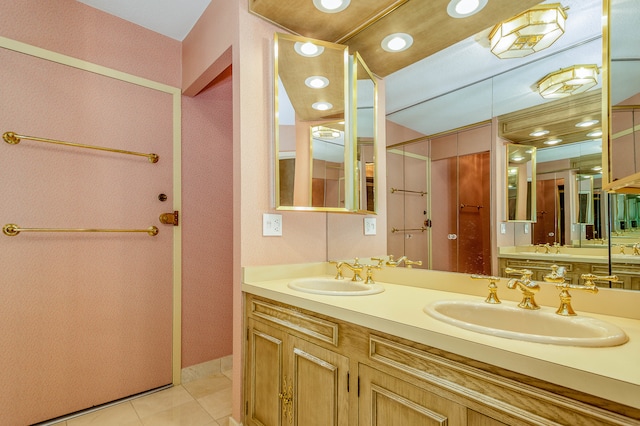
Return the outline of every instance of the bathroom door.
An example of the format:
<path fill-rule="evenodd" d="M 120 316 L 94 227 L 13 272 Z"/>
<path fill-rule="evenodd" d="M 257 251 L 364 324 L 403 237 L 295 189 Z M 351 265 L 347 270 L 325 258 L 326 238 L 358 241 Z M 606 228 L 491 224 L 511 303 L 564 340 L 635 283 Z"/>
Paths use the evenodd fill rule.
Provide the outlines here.
<path fill-rule="evenodd" d="M 24 138 L 16 146 L 4 142 L 0 147 L 0 227 L 11 223 L 24 230 L 13 236 L 0 234 L 2 265 L 0 292 L 0 364 L 3 368 L 0 407 L 3 425 L 33 424 L 172 383 L 173 228 L 159 223 L 159 214 L 173 210 L 173 116 L 173 94 L 17 52 L 0 48 L 0 92 L 5 100 L 0 105 L 1 131 L 160 155 L 155 165 L 142 157 L 30 141 Z M 44 229 L 145 229 L 153 225 L 160 229 L 156 237 L 143 232 L 51 232 Z"/>

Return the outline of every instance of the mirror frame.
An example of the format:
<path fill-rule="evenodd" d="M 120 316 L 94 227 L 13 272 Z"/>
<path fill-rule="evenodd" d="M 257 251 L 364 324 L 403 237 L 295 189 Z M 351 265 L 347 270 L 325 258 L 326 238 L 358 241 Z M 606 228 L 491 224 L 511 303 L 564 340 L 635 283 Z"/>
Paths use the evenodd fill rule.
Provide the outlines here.
<path fill-rule="evenodd" d="M 509 143 L 505 145 L 505 203 L 505 222 L 525 222 L 529 223 L 536 222 L 536 184 L 537 180 L 536 173 L 536 147 L 518 144 Z M 528 160 L 518 165 L 525 165 L 530 162 L 531 164 L 531 184 L 528 185 L 527 196 L 528 200 L 526 200 L 525 209 L 529 206 L 528 216 L 524 218 L 518 218 L 516 205 L 515 219 L 510 219 L 509 198 L 509 171 L 513 166 L 510 161 L 512 153 L 512 149 L 516 153 L 523 150 L 525 155 L 523 160 Z"/>

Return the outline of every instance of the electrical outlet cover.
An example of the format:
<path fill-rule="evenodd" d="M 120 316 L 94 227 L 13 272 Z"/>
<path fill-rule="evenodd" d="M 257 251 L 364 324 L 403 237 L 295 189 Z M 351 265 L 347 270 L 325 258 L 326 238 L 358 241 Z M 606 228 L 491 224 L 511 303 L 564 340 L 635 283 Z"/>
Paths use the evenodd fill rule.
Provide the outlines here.
<path fill-rule="evenodd" d="M 282 236 L 282 215 L 278 214 L 271 214 L 263 213 L 263 236 Z"/>
<path fill-rule="evenodd" d="M 376 235 L 376 218 L 373 218 L 368 217 L 364 218 L 364 235 Z"/>

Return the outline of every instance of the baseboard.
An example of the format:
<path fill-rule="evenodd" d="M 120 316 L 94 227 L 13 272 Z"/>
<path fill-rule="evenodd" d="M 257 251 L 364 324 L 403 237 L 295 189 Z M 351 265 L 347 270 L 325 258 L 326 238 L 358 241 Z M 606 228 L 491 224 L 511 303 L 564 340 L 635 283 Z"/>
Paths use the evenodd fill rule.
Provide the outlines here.
<path fill-rule="evenodd" d="M 231 355 L 209 361 L 182 369 L 181 374 L 181 383 L 186 383 L 204 377 L 212 375 L 222 374 L 230 378 L 231 378 L 232 368 L 232 355 Z"/>
<path fill-rule="evenodd" d="M 242 426 L 242 424 L 241 422 L 237 422 L 233 417 L 229 417 L 228 419 L 229 423 L 229 426 Z"/>

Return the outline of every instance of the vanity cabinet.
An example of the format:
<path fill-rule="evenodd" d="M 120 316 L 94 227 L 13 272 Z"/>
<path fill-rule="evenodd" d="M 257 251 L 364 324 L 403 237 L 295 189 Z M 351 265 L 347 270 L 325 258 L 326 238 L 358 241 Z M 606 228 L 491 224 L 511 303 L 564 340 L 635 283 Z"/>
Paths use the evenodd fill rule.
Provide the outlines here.
<path fill-rule="evenodd" d="M 308 426 L 351 425 L 355 426 L 410 425 L 486 426 L 523 425 L 640 425 L 640 410 L 635 409 L 507 370 L 469 358 L 321 314 L 246 293 L 245 301 L 247 333 L 245 351 L 245 424 L 267 426 L 293 425 Z"/>
<path fill-rule="evenodd" d="M 247 399 L 245 424 L 250 425 L 275 425 L 344 426 L 348 425 L 349 404 L 345 395 L 348 391 L 349 361 L 347 357 L 317 345 L 287 332 L 287 328 L 301 330 L 316 324 L 305 324 L 305 316 L 293 312 L 289 316 L 277 306 L 258 302 L 262 308 L 273 309 L 274 319 L 281 323 L 277 328 L 252 318 L 248 319 L 246 362 L 246 379 Z"/>

